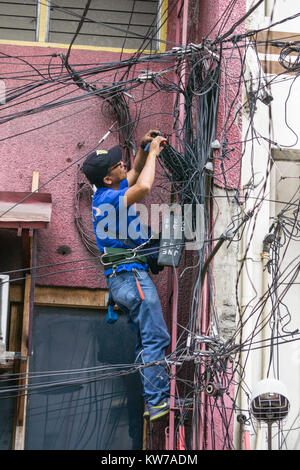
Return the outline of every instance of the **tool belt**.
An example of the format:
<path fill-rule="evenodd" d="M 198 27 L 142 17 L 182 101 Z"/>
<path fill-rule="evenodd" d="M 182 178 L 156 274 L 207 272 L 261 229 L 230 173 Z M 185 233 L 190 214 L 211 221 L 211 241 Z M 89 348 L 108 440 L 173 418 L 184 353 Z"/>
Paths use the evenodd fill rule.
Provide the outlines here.
<path fill-rule="evenodd" d="M 134 262 L 143 264 L 147 264 L 147 257 L 143 255 L 138 254 L 136 250 L 129 248 L 112 248 L 104 247 L 104 253 L 100 256 L 101 262 L 105 269 L 109 269 L 110 268 L 115 269 L 121 264 L 128 264 Z"/>
<path fill-rule="evenodd" d="M 147 264 L 147 257 L 136 253 L 135 249 L 113 248 L 108 248 L 106 247 L 103 254 L 101 256 L 101 262 L 106 269 L 111 268 L 115 271 L 118 265 L 123 264 L 128 264 L 133 262 L 137 262 L 143 264 Z M 112 297 L 111 292 L 109 292 L 108 311 L 106 317 L 106 323 L 111 324 L 115 323 L 118 319 L 118 315 L 114 308 L 115 303 Z M 143 301 L 144 296 L 140 285 L 135 274 L 137 287 L 141 298 Z"/>

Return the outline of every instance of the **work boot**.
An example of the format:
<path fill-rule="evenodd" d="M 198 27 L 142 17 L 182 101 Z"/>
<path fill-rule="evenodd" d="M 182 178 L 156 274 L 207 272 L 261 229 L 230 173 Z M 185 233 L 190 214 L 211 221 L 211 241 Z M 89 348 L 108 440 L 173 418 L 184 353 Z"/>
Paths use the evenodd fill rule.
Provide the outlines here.
<path fill-rule="evenodd" d="M 170 409 L 170 398 L 168 398 L 163 401 L 157 405 L 151 405 L 146 403 L 145 406 L 145 410 L 143 416 L 145 418 L 149 417 L 151 422 L 152 421 L 156 420 L 164 416 L 169 413 Z M 175 401 L 174 408 L 183 408 L 192 407 L 193 405 L 193 400 L 192 398 L 188 398 L 182 399 L 176 398 Z"/>

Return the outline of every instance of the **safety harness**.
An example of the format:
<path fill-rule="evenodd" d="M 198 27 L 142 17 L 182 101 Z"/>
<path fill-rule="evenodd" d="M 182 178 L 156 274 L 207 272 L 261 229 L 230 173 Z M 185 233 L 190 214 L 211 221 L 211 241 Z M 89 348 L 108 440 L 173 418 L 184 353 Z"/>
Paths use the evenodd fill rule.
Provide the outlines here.
<path fill-rule="evenodd" d="M 105 247 L 103 253 L 100 257 L 101 263 L 105 269 L 111 268 L 115 272 L 117 268 L 120 264 L 128 264 L 133 262 L 133 260 L 142 264 L 147 264 L 147 260 L 146 256 L 137 253 L 137 249 L 133 248 L 115 248 Z"/>
<path fill-rule="evenodd" d="M 178 250 L 175 263 L 174 254 L 171 249 L 171 254 L 166 255 L 164 252 L 166 245 L 170 245 L 170 239 L 167 242 L 153 233 L 145 242 L 137 246 L 128 238 L 122 241 L 125 247 L 104 247 L 104 251 L 100 256 L 100 261 L 105 270 L 112 269 L 112 276 L 116 275 L 116 272 L 119 265 L 128 264 L 133 262 L 147 265 L 153 274 L 157 274 L 166 266 L 178 266 L 180 258 L 182 247 Z M 109 291 L 108 312 L 106 318 L 106 323 L 115 323 L 118 318 L 117 314 L 114 309 L 115 302 L 113 300 L 110 292 Z M 139 280 L 140 276 L 137 269 L 132 269 L 140 297 L 143 302 L 144 296 Z M 108 237 L 116 238 L 116 234 L 109 231 L 105 231 Z M 176 249 L 176 244 L 174 246 Z"/>
<path fill-rule="evenodd" d="M 128 264 L 133 262 L 144 264 L 148 263 L 147 257 L 139 252 L 145 245 L 149 244 L 153 237 L 150 237 L 147 241 L 140 245 L 133 248 L 117 248 L 105 247 L 103 252 L 100 257 L 100 261 L 104 268 L 113 270 L 113 275 L 115 275 L 117 267 L 121 264 Z M 118 315 L 114 308 L 115 303 L 112 297 L 111 292 L 109 292 L 108 307 L 108 311 L 106 317 L 106 323 L 111 324 L 115 323 L 118 319 Z M 142 289 L 138 280 L 138 274 L 137 270 L 133 269 L 133 272 L 135 277 L 136 283 L 141 300 L 144 300 L 144 295 Z M 131 242 L 127 239 L 124 244 Z"/>

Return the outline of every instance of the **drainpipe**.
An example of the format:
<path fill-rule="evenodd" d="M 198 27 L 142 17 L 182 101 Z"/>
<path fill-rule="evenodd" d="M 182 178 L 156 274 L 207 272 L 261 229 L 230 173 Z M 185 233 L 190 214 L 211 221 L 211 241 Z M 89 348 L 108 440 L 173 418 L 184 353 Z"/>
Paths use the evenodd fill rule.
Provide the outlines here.
<path fill-rule="evenodd" d="M 246 271 L 246 267 L 243 266 L 240 277 L 240 314 L 242 319 L 241 321 L 245 323 L 241 329 L 240 338 L 241 343 L 243 344 L 247 338 L 251 337 L 252 327 L 252 318 L 245 322 L 245 316 L 247 316 L 251 310 L 251 295 L 249 287 L 249 281 L 248 276 L 253 280 L 253 262 L 250 260 L 250 265 L 247 269 L 247 274 Z M 239 419 L 240 415 L 237 416 L 238 428 L 237 445 L 240 451 L 244 449 L 244 443 L 249 441 L 250 435 L 250 430 L 247 424 L 247 419 Z M 243 369 L 246 363 L 247 365 L 245 372 L 247 377 L 247 372 L 251 374 L 252 369 L 251 364 L 251 355 L 248 350 L 243 350 L 240 354 L 239 362 L 240 366 L 240 372 L 243 373 Z M 246 395 L 241 386 L 238 391 L 238 404 L 243 414 L 249 407 Z M 249 231 L 251 234 L 251 227 L 249 226 L 245 231 L 241 242 L 240 259 L 243 259 L 243 256 L 245 249 L 250 243 L 249 236 Z"/>
<path fill-rule="evenodd" d="M 264 346 L 269 332 L 268 320 L 268 316 L 270 313 L 271 306 L 270 301 L 268 297 L 269 279 L 269 268 L 268 264 L 270 259 L 270 249 L 271 245 L 275 238 L 275 235 L 272 233 L 268 233 L 265 237 L 263 241 L 263 250 L 261 254 L 261 267 L 262 271 L 261 294 L 262 292 L 261 300 L 264 302 L 261 314 L 262 329 L 261 334 L 262 345 Z M 262 346 L 261 353 L 261 371 L 260 380 L 267 378 L 268 354 L 267 356 L 268 349 Z M 262 449 L 263 435 L 263 431 L 259 422 L 255 437 L 254 450 L 258 450 Z"/>
<path fill-rule="evenodd" d="M 174 363 L 171 368 L 170 398 L 169 428 L 169 434 L 168 441 L 166 446 L 168 450 L 175 450 L 175 410 L 176 376 L 176 366 Z M 172 310 L 172 337 L 171 341 L 172 347 L 172 351 L 175 349 L 177 341 L 177 306 L 178 290 L 177 275 L 173 274 L 173 287 Z M 189 0 L 183 0 L 182 21 L 182 25 L 181 44 L 183 47 L 187 45 L 187 26 L 188 20 Z M 178 1 L 177 8 L 176 42 L 175 43 L 180 44 L 180 15 L 182 7 L 182 3 Z M 179 122 L 181 126 L 184 121 L 184 98 L 182 94 L 180 94 L 179 101 Z M 185 85 L 185 68 L 183 64 L 181 75 L 181 83 Z"/>
<path fill-rule="evenodd" d="M 263 345 L 265 344 L 264 340 L 267 338 L 269 331 L 267 320 L 271 308 L 270 301 L 268 297 L 269 281 L 269 268 L 268 264 L 270 260 L 270 248 L 272 243 L 275 239 L 275 235 L 273 233 L 269 233 L 263 240 L 263 250 L 261 254 L 262 268 L 262 299 L 265 297 L 264 303 L 262 311 L 262 327 L 263 325 L 262 334 L 262 339 Z M 262 348 L 262 361 L 261 380 L 266 378 L 267 370 L 267 348 Z"/>

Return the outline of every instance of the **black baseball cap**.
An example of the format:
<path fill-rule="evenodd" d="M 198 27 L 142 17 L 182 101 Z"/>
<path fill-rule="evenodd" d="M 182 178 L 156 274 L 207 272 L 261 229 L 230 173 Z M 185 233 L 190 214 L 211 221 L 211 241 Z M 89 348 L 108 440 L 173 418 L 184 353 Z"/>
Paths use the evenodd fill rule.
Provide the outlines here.
<path fill-rule="evenodd" d="M 108 173 L 109 168 L 118 163 L 122 158 L 122 150 L 120 146 L 116 146 L 108 150 L 98 150 L 88 155 L 82 166 L 82 170 L 85 175 L 92 185 L 93 184 L 100 187 L 103 183 L 103 179 Z"/>

